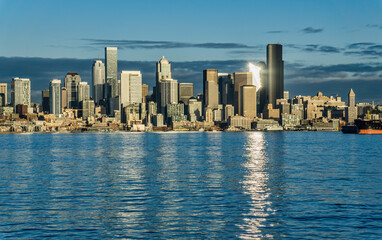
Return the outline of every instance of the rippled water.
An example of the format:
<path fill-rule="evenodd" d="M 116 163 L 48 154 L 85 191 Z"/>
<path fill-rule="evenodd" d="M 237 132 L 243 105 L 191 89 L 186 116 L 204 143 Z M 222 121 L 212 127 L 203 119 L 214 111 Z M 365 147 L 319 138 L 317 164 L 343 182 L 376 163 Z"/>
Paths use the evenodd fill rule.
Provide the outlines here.
<path fill-rule="evenodd" d="M 335 132 L 219 133 L 123 133 L 101 134 L 24 134 L 0 135 L 0 238 L 7 237 L 18 239 L 39 239 L 46 237 L 85 239 L 125 238 L 200 239 L 212 238 L 275 239 L 289 238 L 294 239 L 377 239 L 382 237 L 382 136 L 345 135 Z"/>

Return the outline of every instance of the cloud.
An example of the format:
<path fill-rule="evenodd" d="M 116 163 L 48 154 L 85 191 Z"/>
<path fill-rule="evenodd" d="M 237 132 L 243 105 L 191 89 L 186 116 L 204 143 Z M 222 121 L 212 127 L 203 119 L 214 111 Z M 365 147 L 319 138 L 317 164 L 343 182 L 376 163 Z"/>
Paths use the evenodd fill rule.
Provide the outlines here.
<path fill-rule="evenodd" d="M 373 28 L 375 28 L 382 29 L 382 24 L 367 24 L 366 27 Z"/>
<path fill-rule="evenodd" d="M 91 45 L 100 46 L 116 46 L 122 49 L 163 49 L 186 48 L 196 48 L 219 49 L 247 49 L 256 48 L 256 46 L 250 46 L 245 44 L 237 43 L 188 43 L 184 42 L 164 41 L 159 41 L 137 40 L 119 40 L 97 39 L 81 39 L 87 42 Z"/>
<path fill-rule="evenodd" d="M 325 29 L 321 28 L 315 28 L 311 27 L 307 27 L 303 29 L 302 28 L 302 32 L 306 34 L 320 33 L 321 32 Z"/>
<path fill-rule="evenodd" d="M 271 34 L 277 34 L 286 33 L 289 31 L 279 30 L 276 30 L 272 31 L 268 31 L 264 33 Z"/>
<path fill-rule="evenodd" d="M 285 89 L 296 95 L 313 95 L 317 90 L 329 93 L 334 92 L 347 92 L 348 88 L 356 86 L 361 89 L 357 94 L 357 99 L 365 101 L 372 99 L 382 102 L 378 99 L 382 98 L 380 91 L 382 83 L 382 63 L 362 63 L 346 64 L 324 65 L 306 65 L 299 63 L 285 62 Z M 7 82 L 10 93 L 10 82 L 13 77 L 25 77 L 31 79 L 32 95 L 32 102 L 41 103 L 41 90 L 49 88 L 49 83 L 54 77 L 63 80 L 67 72 L 76 72 L 81 76 L 82 80 L 88 82 L 91 86 L 91 70 L 94 59 L 54 59 L 44 58 L 0 57 L 0 82 Z M 205 69 L 217 69 L 220 73 L 225 72 L 229 73 L 247 71 L 248 60 L 228 60 L 224 61 L 192 61 L 172 62 L 172 68 L 173 78 L 178 80 L 178 82 L 189 82 L 194 84 L 194 94 L 202 93 L 202 71 Z M 150 92 L 155 84 L 156 61 L 128 61 L 118 60 L 118 70 L 138 70 L 142 72 L 143 82 L 149 85 Z M 370 93 L 366 92 L 368 87 Z"/>
<path fill-rule="evenodd" d="M 346 55 L 354 55 L 364 57 L 373 58 L 377 58 L 382 57 L 382 45 L 380 44 L 368 42 L 361 42 L 357 43 L 354 43 L 347 45 L 347 50 L 343 53 Z"/>

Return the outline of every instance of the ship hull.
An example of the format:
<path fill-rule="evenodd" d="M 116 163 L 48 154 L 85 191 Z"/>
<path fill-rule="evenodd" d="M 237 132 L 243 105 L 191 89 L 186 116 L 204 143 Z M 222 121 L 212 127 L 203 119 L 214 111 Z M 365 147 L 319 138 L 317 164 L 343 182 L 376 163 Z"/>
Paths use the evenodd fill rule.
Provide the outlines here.
<path fill-rule="evenodd" d="M 359 134 L 382 134 L 382 130 L 372 129 L 360 129 L 358 133 Z"/>
<path fill-rule="evenodd" d="M 355 119 L 355 124 L 358 128 L 358 134 L 382 134 L 382 121 L 378 120 L 363 120 L 357 119 L 356 121 Z"/>

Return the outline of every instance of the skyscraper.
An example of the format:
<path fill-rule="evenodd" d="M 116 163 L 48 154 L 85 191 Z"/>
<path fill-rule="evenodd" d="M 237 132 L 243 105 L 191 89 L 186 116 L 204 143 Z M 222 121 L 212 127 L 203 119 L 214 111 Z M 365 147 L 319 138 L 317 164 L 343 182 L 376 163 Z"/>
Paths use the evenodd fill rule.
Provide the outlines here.
<path fill-rule="evenodd" d="M 99 60 L 95 60 L 93 64 L 92 70 L 92 74 L 93 94 L 93 98 L 96 105 L 99 105 L 100 101 L 104 98 L 105 80 L 105 66 L 103 62 Z"/>
<path fill-rule="evenodd" d="M 240 114 L 242 113 L 241 102 L 241 89 L 240 91 L 241 86 L 248 85 L 252 85 L 252 72 L 236 72 L 232 75 L 234 75 L 234 102 L 235 112 L 236 114 Z"/>
<path fill-rule="evenodd" d="M 242 111 L 241 109 L 240 115 L 252 119 L 256 117 L 257 115 L 256 86 L 250 85 L 244 85 L 240 88 L 241 94 L 240 92 L 241 100 L 240 98 L 241 104 L 240 103 Z"/>
<path fill-rule="evenodd" d="M 105 93 L 105 98 L 108 99 L 117 97 L 119 94 L 119 89 L 117 77 L 118 70 L 117 59 L 117 47 L 106 47 L 105 50 L 105 59 L 106 67 L 105 65 L 106 71 L 106 83 L 107 89 Z"/>
<path fill-rule="evenodd" d="M 78 107 L 80 103 L 81 102 L 85 100 L 89 100 L 90 98 L 90 87 L 87 82 L 80 82 L 78 85 Z"/>
<path fill-rule="evenodd" d="M 26 79 L 18 78 L 13 78 L 11 84 L 11 96 L 12 106 L 15 107 L 19 104 L 24 104 L 30 106 L 31 102 L 31 96 L 30 79 L 24 78 Z"/>
<path fill-rule="evenodd" d="M 178 93 L 179 97 L 178 101 L 181 102 L 182 102 L 186 105 L 188 105 L 189 101 L 190 98 L 193 97 L 193 83 L 179 83 L 178 88 Z"/>
<path fill-rule="evenodd" d="M 142 102 L 145 103 L 147 102 L 148 92 L 148 85 L 146 84 L 142 84 Z"/>
<path fill-rule="evenodd" d="M 125 107 L 130 104 L 135 103 L 142 103 L 142 75 L 140 71 L 122 71 L 120 75 L 120 81 L 121 79 L 120 88 L 121 86 L 120 93 L 120 104 L 124 107 Z"/>
<path fill-rule="evenodd" d="M 50 96 L 49 89 L 47 89 L 42 91 L 42 112 L 45 113 L 49 113 L 50 111 Z"/>
<path fill-rule="evenodd" d="M 203 70 L 203 86 L 204 106 L 205 108 L 209 107 L 213 109 L 217 108 L 219 103 L 219 96 L 218 75 L 218 70 L 216 69 L 205 69 L 207 70 Z"/>
<path fill-rule="evenodd" d="M 78 108 L 78 86 L 81 81 L 81 78 L 77 73 L 73 72 L 69 72 L 65 77 L 64 83 L 65 81 L 65 87 L 67 90 L 67 107 L 71 109 L 75 109 Z"/>
<path fill-rule="evenodd" d="M 229 105 L 234 105 L 234 81 L 233 76 L 232 74 L 224 73 L 218 73 L 218 79 L 220 98 L 219 103 L 224 105 L 231 104 Z"/>
<path fill-rule="evenodd" d="M 2 101 L 0 104 L 1 107 L 3 104 L 3 106 L 7 105 L 7 83 L 0 83 L 0 94 L 3 100 Z"/>
<path fill-rule="evenodd" d="M 357 118 L 357 109 L 355 103 L 355 94 L 352 88 L 349 92 L 348 97 L 348 107 L 346 113 L 345 111 L 346 120 L 349 124 L 353 124 L 355 119 Z"/>
<path fill-rule="evenodd" d="M 159 114 L 162 110 L 161 105 L 162 102 L 161 97 L 162 96 L 161 91 L 161 83 L 163 80 L 172 79 L 171 72 L 171 63 L 167 60 L 166 60 L 164 56 L 163 56 L 161 60 L 156 64 L 156 93 L 155 93 L 157 105 L 157 110 Z"/>
<path fill-rule="evenodd" d="M 160 84 L 161 102 L 160 106 L 162 113 L 165 113 L 166 105 L 169 104 L 177 104 L 178 102 L 178 85 L 177 80 L 171 79 L 163 79 L 165 80 L 161 80 Z"/>
<path fill-rule="evenodd" d="M 267 44 L 267 50 L 268 84 L 268 89 L 267 95 L 268 103 L 273 105 L 274 108 L 276 105 L 276 99 L 282 99 L 284 90 L 284 63 L 282 59 L 282 44 Z"/>
<path fill-rule="evenodd" d="M 61 103 L 61 80 L 55 79 L 50 82 L 49 93 L 49 99 L 50 113 L 59 116 L 59 113 L 60 115 L 62 110 Z"/>
<path fill-rule="evenodd" d="M 67 109 L 67 89 L 64 87 L 62 87 L 61 92 L 61 104 L 62 112 L 66 107 Z"/>

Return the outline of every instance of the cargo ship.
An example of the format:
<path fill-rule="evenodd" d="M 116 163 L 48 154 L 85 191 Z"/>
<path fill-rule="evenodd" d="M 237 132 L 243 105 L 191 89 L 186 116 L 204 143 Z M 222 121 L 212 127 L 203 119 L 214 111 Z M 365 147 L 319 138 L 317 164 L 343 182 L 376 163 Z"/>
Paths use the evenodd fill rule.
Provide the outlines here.
<path fill-rule="evenodd" d="M 344 133 L 348 133 L 367 134 L 382 134 L 382 121 L 380 120 L 372 120 L 368 119 L 364 120 L 360 119 L 356 119 L 354 122 L 354 125 L 350 126 L 346 126 L 342 127 L 342 132 Z"/>

